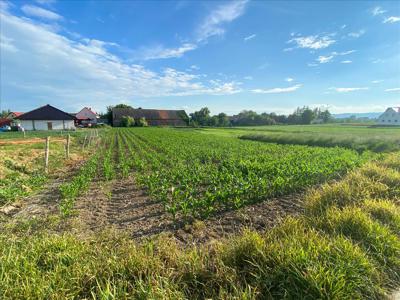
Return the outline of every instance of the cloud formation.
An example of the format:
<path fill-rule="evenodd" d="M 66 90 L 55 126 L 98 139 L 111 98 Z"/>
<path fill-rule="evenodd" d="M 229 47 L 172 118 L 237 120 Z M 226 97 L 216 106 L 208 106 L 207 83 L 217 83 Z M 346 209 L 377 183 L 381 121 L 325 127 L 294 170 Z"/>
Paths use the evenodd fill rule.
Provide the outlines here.
<path fill-rule="evenodd" d="M 25 5 L 21 7 L 21 9 L 25 14 L 29 16 L 36 17 L 53 21 L 57 21 L 63 19 L 63 17 L 56 13 L 46 9 L 41 8 L 37 6 L 31 5 Z"/>
<path fill-rule="evenodd" d="M 44 104 L 56 101 L 68 109 L 72 109 L 91 104 L 97 107 L 104 107 L 108 104 L 124 101 L 129 102 L 133 101 L 139 97 L 153 97 L 199 95 L 203 94 L 214 95 L 225 95 L 241 92 L 240 83 L 232 81 L 204 81 L 204 76 L 196 75 L 170 68 L 166 68 L 157 72 L 138 64 L 129 64 L 111 53 L 109 49 L 117 44 L 97 40 L 83 39 L 79 41 L 74 41 L 54 31 L 50 27 L 36 23 L 28 19 L 15 16 L 3 11 L 0 15 L 2 22 L 2 26 L 0 34 L 1 45 L 0 68 L 2 74 L 8 74 L 0 83 L 1 97 L 7 101 L 12 101 L 23 107 L 23 102 L 35 105 Z"/>
<path fill-rule="evenodd" d="M 395 92 L 400 91 L 400 88 L 390 88 L 385 90 L 387 92 Z"/>
<path fill-rule="evenodd" d="M 372 15 L 376 16 L 382 14 L 386 12 L 386 10 L 384 10 L 379 6 L 374 7 L 371 11 Z"/>
<path fill-rule="evenodd" d="M 247 1 L 248 0 L 243 0 L 241 1 L 233 1 L 220 5 L 207 16 L 200 25 L 197 30 L 197 41 L 202 42 L 213 36 L 224 35 L 225 31 L 224 25 L 231 22 L 239 17 L 244 13 Z"/>
<path fill-rule="evenodd" d="M 288 43 L 292 43 L 296 45 L 298 48 L 302 48 L 315 49 L 313 50 L 326 48 L 328 47 L 336 42 L 330 35 L 318 36 L 320 35 L 314 35 L 310 36 L 302 36 L 294 38 L 288 41 Z"/>
<path fill-rule="evenodd" d="M 271 94 L 282 93 L 286 93 L 293 92 L 299 89 L 302 85 L 301 84 L 297 84 L 295 85 L 290 87 L 282 88 L 263 89 L 254 89 L 250 91 L 257 94 Z"/>
<path fill-rule="evenodd" d="M 244 41 L 248 41 L 256 37 L 256 34 L 252 34 L 244 38 Z"/>
<path fill-rule="evenodd" d="M 392 17 L 388 17 L 383 20 L 383 23 L 395 23 L 400 21 L 400 17 L 394 16 L 390 16 Z"/>
<path fill-rule="evenodd" d="M 333 90 L 340 93 L 346 93 L 356 91 L 363 90 L 367 90 L 370 88 L 366 87 L 336 87 L 332 87 L 328 89 L 331 90 Z"/>

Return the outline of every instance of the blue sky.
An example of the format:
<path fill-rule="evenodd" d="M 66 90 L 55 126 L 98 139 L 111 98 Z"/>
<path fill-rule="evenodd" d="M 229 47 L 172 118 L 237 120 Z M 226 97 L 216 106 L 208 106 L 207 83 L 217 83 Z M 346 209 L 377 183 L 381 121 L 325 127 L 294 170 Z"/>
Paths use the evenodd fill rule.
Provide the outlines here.
<path fill-rule="evenodd" d="M 233 1 L 229 2 L 207 1 L 73 1 L 40 0 L 31 1 L 0 1 L 0 95 L 3 109 L 26 111 L 48 103 L 72 112 L 89 105 L 98 111 L 104 111 L 107 105 L 126 103 L 135 107 L 196 110 L 207 105 L 213 113 L 223 112 L 234 114 L 246 109 L 267 112 L 290 113 L 298 106 L 328 106 L 333 113 L 354 112 L 379 112 L 390 106 L 400 106 L 400 2 L 336 1 Z"/>

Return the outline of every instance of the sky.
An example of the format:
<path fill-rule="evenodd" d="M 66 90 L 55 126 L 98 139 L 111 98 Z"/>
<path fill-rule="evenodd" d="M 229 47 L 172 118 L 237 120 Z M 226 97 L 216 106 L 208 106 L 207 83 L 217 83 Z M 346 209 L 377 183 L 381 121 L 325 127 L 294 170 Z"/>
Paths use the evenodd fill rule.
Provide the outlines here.
<path fill-rule="evenodd" d="M 400 1 L 224 1 L 72 1 L 50 0 L 10 1 L 0 0 L 0 92 L 1 108 L 16 111 L 27 111 L 48 103 L 69 112 L 76 112 L 86 105 L 101 113 L 107 106 L 123 103 L 136 107 L 166 109 L 184 109 L 189 113 L 206 106 L 215 114 L 221 112 L 235 114 L 246 109 L 261 112 L 291 113 L 297 106 L 326 107 L 333 113 L 358 112 L 379 112 L 390 106 L 400 106 Z"/>

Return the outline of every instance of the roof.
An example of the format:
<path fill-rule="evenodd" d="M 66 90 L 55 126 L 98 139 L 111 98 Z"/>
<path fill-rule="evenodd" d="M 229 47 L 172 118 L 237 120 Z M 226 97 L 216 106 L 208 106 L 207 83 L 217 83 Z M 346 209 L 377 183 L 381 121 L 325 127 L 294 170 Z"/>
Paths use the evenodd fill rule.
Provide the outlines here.
<path fill-rule="evenodd" d="M 50 105 L 46 105 L 21 115 L 21 116 L 17 118 L 20 120 L 74 120 L 73 116 L 61 110 Z"/>
<path fill-rule="evenodd" d="M 123 116 L 130 116 L 136 119 L 139 119 L 143 117 L 147 120 L 178 120 L 187 119 L 188 117 L 184 110 L 167 110 L 147 109 L 143 109 L 121 108 L 113 108 L 113 117 L 117 119 L 121 118 Z"/>
<path fill-rule="evenodd" d="M 10 112 L 10 114 L 14 114 L 17 118 L 18 117 L 23 114 L 25 113 L 21 112 Z"/>

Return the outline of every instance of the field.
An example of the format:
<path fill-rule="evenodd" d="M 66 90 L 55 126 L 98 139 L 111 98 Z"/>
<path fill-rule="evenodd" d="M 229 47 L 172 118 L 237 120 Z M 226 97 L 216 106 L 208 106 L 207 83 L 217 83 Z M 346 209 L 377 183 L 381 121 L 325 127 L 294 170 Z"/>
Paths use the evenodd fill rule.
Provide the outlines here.
<path fill-rule="evenodd" d="M 25 298 L 56 299 L 62 298 L 137 299 L 270 299 L 274 298 L 301 299 L 330 298 L 335 299 L 382 298 L 400 284 L 400 155 L 396 147 L 387 146 L 387 141 L 398 141 L 398 129 L 348 126 L 272 126 L 253 128 L 210 129 L 139 128 L 103 130 L 93 146 L 81 152 L 82 134 L 75 137 L 74 158 L 63 158 L 63 142 L 54 148 L 53 175 L 43 179 L 54 184 L 46 189 L 42 183 L 34 183 L 38 188 L 26 193 L 10 192 L 4 207 L 13 201 L 18 210 L 0 217 L 0 294 L 5 298 Z M 9 143 L 0 147 L 7 159 L 0 164 L 6 172 L 15 172 L 7 160 L 20 163 L 13 168 L 28 178 L 40 179 L 40 150 L 44 143 L 14 144 L 10 141 L 21 139 L 15 136 L 5 140 Z M 355 144 L 332 144 L 327 141 L 362 138 Z M 253 134 L 276 137 L 274 141 L 264 139 L 246 140 Z M 317 135 L 320 142 L 317 147 L 304 137 Z M 295 140 L 300 135 L 306 142 Z M 278 140 L 277 135 L 289 141 Z M 381 142 L 382 148 L 374 147 Z"/>

